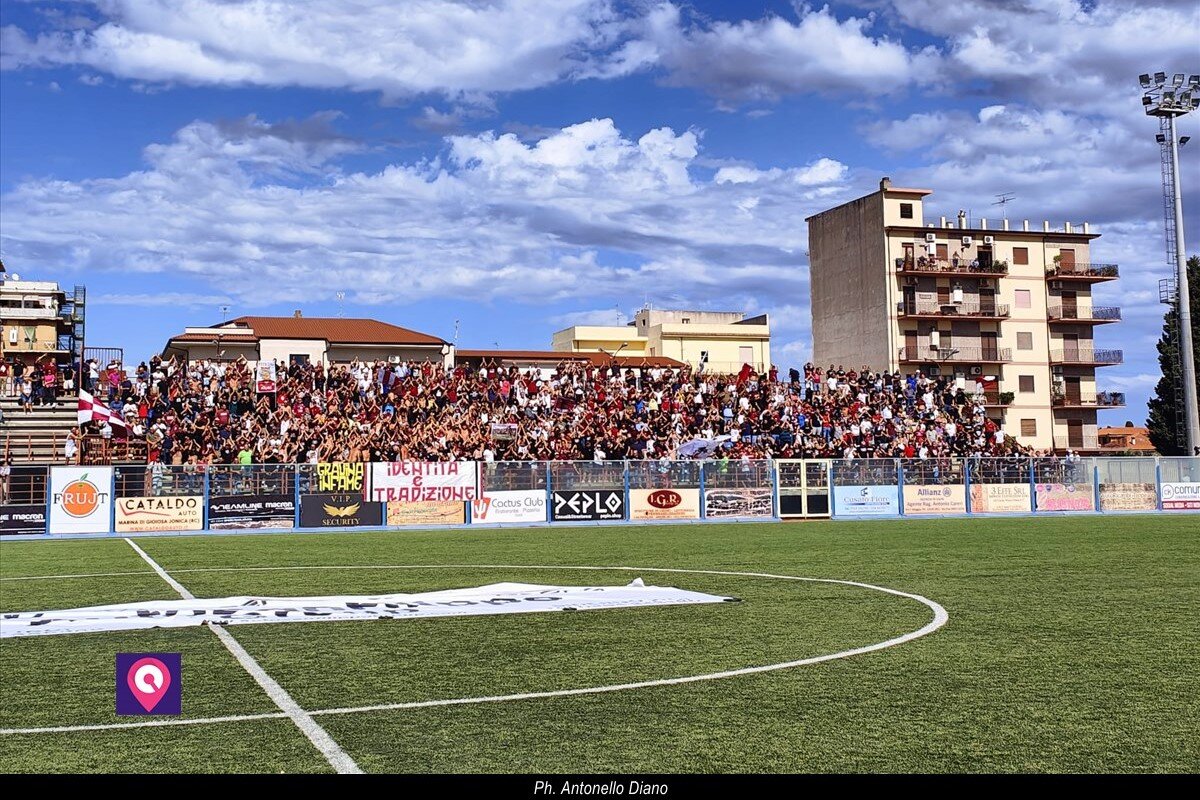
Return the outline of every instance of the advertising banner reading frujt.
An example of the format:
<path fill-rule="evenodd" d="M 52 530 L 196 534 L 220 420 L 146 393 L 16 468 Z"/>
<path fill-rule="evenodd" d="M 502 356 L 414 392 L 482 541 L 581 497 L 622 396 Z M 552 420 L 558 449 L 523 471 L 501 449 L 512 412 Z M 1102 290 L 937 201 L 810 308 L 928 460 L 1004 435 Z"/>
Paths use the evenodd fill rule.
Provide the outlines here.
<path fill-rule="evenodd" d="M 51 467 L 50 486 L 51 493 L 49 530 L 51 534 L 72 533 L 100 533 L 109 531 L 112 509 L 112 494 L 113 467 Z"/>
<path fill-rule="evenodd" d="M 405 461 L 371 464 L 371 484 L 370 499 L 381 502 L 470 501 L 478 497 L 477 466 L 474 462 L 445 462 L 433 463 Z"/>

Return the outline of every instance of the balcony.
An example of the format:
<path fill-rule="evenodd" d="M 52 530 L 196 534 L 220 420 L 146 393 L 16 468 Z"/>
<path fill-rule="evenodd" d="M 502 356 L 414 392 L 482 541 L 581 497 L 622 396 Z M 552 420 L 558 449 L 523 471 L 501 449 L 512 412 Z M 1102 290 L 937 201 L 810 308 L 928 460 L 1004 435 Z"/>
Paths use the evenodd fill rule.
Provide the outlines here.
<path fill-rule="evenodd" d="M 965 260 L 951 261 L 921 257 L 915 259 L 895 258 L 895 267 L 897 272 L 907 275 L 954 275 L 980 277 L 1001 277 L 1007 275 L 1009 266 L 1007 261 L 996 261 L 985 264 Z"/>
<path fill-rule="evenodd" d="M 58 308 L 41 306 L 37 307 L 16 307 L 2 306 L 0 310 L 0 318 L 8 320 L 42 320 L 46 321 L 55 319 L 59 313 Z"/>
<path fill-rule="evenodd" d="M 1054 445 L 1056 452 L 1062 453 L 1069 449 L 1076 451 L 1096 451 L 1100 449 L 1098 440 L 1098 436 L 1096 432 L 1084 432 L 1082 436 L 1074 437 L 1066 437 L 1056 436 L 1054 440 Z"/>
<path fill-rule="evenodd" d="M 1060 395 L 1052 396 L 1052 405 L 1055 409 L 1086 410 L 1090 409 L 1097 410 L 1123 407 L 1126 405 L 1124 392 L 1098 392 L 1093 398 L 1070 398 Z"/>
<path fill-rule="evenodd" d="M 971 364 L 1000 363 L 1012 361 L 1011 348 L 990 348 L 945 346 L 935 349 L 926 345 L 913 347 L 906 346 L 899 349 L 899 362 L 904 363 L 940 363 Z"/>
<path fill-rule="evenodd" d="M 962 319 L 966 318 L 983 319 L 1001 319 L 1009 317 L 1009 306 L 1005 304 L 988 303 L 982 304 L 976 300 L 953 303 L 927 302 L 908 302 L 902 301 L 897 304 L 897 310 L 900 317 L 935 319 Z"/>
<path fill-rule="evenodd" d="M 1058 364 L 1089 365 L 1099 366 L 1123 364 L 1123 352 L 1119 350 L 1098 350 L 1087 348 L 1080 348 L 1071 350 L 1051 350 L 1050 355 L 1051 363 Z"/>
<path fill-rule="evenodd" d="M 1063 265 L 1054 265 L 1047 267 L 1046 277 L 1061 280 L 1068 280 L 1091 283 L 1114 280 L 1119 277 L 1118 265 L 1111 264 L 1076 263 Z"/>
<path fill-rule="evenodd" d="M 982 393 L 983 397 L 983 405 L 986 407 L 1006 407 L 1011 404 L 1015 396 L 1013 392 L 1009 391 L 1004 392 L 992 391 L 986 391 Z"/>
<path fill-rule="evenodd" d="M 1052 323 L 1087 324 L 1105 324 L 1119 321 L 1123 318 L 1120 307 L 1113 307 L 1093 306 L 1089 308 L 1085 307 L 1065 307 L 1061 305 L 1053 305 L 1048 307 L 1048 319 Z"/>

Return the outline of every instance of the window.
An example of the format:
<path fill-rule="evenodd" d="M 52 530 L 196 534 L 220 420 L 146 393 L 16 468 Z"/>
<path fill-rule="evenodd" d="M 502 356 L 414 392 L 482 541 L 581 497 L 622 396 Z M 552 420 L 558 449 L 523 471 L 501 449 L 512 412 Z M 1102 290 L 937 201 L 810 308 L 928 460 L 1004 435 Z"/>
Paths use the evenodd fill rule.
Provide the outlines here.
<path fill-rule="evenodd" d="M 307 365 L 311 359 L 308 354 L 289 354 L 289 363 L 294 364 Z"/>
<path fill-rule="evenodd" d="M 900 203 L 900 217 L 903 219 L 913 219 L 914 216 L 913 211 L 913 203 Z"/>
<path fill-rule="evenodd" d="M 1019 390 L 1024 393 L 1027 392 L 1035 392 L 1035 379 L 1033 375 L 1021 375 L 1019 378 Z"/>
<path fill-rule="evenodd" d="M 739 346 L 739 358 L 743 364 L 753 363 L 753 346 Z"/>
<path fill-rule="evenodd" d="M 681 324 L 690 324 L 691 321 L 690 318 L 681 318 Z"/>
<path fill-rule="evenodd" d="M 1015 292 L 1015 306 L 1019 309 L 1027 309 L 1031 308 L 1031 290 L 1025 289 L 1017 289 Z"/>
<path fill-rule="evenodd" d="M 1017 350 L 1033 350 L 1032 332 L 1017 332 Z"/>
<path fill-rule="evenodd" d="M 1036 419 L 1021 419 L 1020 422 L 1021 436 L 1028 437 L 1032 437 L 1037 435 L 1037 423 Z"/>
<path fill-rule="evenodd" d="M 947 261 L 949 257 L 948 254 L 948 244 L 936 244 L 936 258 L 941 261 Z"/>
<path fill-rule="evenodd" d="M 1013 265 L 1028 265 L 1029 261 L 1029 256 L 1028 247 L 1013 247 Z"/>

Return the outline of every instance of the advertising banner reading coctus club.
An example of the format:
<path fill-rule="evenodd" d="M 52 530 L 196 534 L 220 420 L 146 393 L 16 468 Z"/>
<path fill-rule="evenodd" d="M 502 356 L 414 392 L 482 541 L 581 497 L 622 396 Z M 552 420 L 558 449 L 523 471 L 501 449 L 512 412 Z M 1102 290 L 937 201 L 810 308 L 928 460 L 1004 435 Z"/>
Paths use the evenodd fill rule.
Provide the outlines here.
<path fill-rule="evenodd" d="M 1015 483 L 1011 484 L 971 484 L 971 513 L 1027 513 L 1031 511 L 1031 491 L 1028 483 Z"/>
<path fill-rule="evenodd" d="M 113 467 L 52 467 L 50 473 L 50 491 L 51 495 L 49 529 L 51 534 L 70 533 L 97 533 L 109 531 L 112 509 L 112 493 Z"/>
<path fill-rule="evenodd" d="M 676 519 L 700 519 L 700 492 L 698 488 L 664 489 L 633 489 L 629 491 L 630 519 L 637 520 Z"/>
<path fill-rule="evenodd" d="M 1200 510 L 1200 483 L 1182 483 L 1172 482 L 1161 484 L 1162 500 L 1162 510 Z"/>
<path fill-rule="evenodd" d="M 704 513 L 707 518 L 771 517 L 773 509 L 773 491 L 768 488 L 718 488 L 704 490 Z"/>
<path fill-rule="evenodd" d="M 209 529 L 235 529 L 290 528 L 294 527 L 295 515 L 295 497 L 289 494 L 266 494 L 264 495 L 236 495 L 220 497 L 210 497 L 208 507 Z"/>
<path fill-rule="evenodd" d="M 466 524 L 466 501 L 428 501 L 426 502 L 390 502 L 386 504 L 386 517 L 388 526 L 440 525 Z"/>
<path fill-rule="evenodd" d="M 1155 483 L 1117 483 L 1115 484 L 1101 484 L 1099 488 L 1101 511 L 1112 511 L 1155 510 L 1157 506 L 1157 497 Z"/>
<path fill-rule="evenodd" d="M 547 518 L 546 504 L 547 499 L 545 490 L 510 490 L 504 491 L 487 492 L 483 496 L 471 501 L 471 524 L 528 523 L 545 522 Z"/>
<path fill-rule="evenodd" d="M 317 480 L 317 491 L 323 493 L 363 493 L 365 476 L 366 472 L 364 463 L 360 462 L 331 462 L 315 464 L 315 472 Z"/>
<path fill-rule="evenodd" d="M 906 485 L 903 490 L 904 515 L 940 515 L 963 514 L 966 510 L 966 494 L 965 487 L 961 485 Z"/>
<path fill-rule="evenodd" d="M 320 493 L 300 495 L 300 527 L 307 528 L 353 527 L 362 526 L 382 526 L 384 519 L 384 504 L 365 500 L 360 493 Z"/>
<path fill-rule="evenodd" d="M 1037 483 L 1035 489 L 1036 511 L 1091 511 L 1095 510 L 1093 492 L 1091 484 L 1057 483 Z"/>
<path fill-rule="evenodd" d="M 116 532 L 195 531 L 203 530 L 203 498 L 199 496 L 166 496 L 162 497 L 125 497 L 116 499 L 115 528 Z"/>
<path fill-rule="evenodd" d="M 623 490 L 576 490 L 574 491 L 556 491 L 552 493 L 551 521 L 600 521 L 624 519 L 625 503 Z"/>
<path fill-rule="evenodd" d="M 890 516 L 899 514 L 900 493 L 898 485 L 844 485 L 833 487 L 834 514 L 838 516 Z"/>
<path fill-rule="evenodd" d="M 478 496 L 477 465 L 473 462 L 444 462 L 434 463 L 403 461 L 371 464 L 371 486 L 370 499 L 383 502 L 471 501 Z"/>

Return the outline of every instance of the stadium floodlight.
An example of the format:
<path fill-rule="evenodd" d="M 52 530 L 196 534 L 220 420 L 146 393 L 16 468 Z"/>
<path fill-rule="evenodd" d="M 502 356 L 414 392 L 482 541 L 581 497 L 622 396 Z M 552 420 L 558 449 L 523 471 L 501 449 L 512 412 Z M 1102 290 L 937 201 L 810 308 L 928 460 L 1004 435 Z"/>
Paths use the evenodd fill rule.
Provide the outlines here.
<path fill-rule="evenodd" d="M 1166 72 L 1155 72 L 1153 86 L 1148 88 L 1143 97 L 1145 114 L 1159 118 L 1160 131 L 1156 137 L 1162 152 L 1164 197 L 1171 212 L 1166 219 L 1167 242 L 1174 240 L 1173 252 L 1169 252 L 1169 263 L 1173 261 L 1180 332 L 1180 353 L 1183 390 L 1184 429 L 1187 455 L 1200 455 L 1200 406 L 1197 395 L 1194 342 L 1192 334 L 1191 303 L 1187 270 L 1179 160 L 1179 146 L 1187 142 L 1189 137 L 1178 137 L 1176 130 L 1176 119 L 1200 107 L 1200 76 L 1191 75 L 1188 90 L 1179 92 L 1186 78 L 1184 73 L 1174 73 L 1171 88 L 1166 87 Z M 1145 88 L 1144 74 L 1139 79 Z"/>
<path fill-rule="evenodd" d="M 1149 88 L 1151 85 L 1150 78 L 1150 74 L 1143 74 L 1139 76 L 1139 81 L 1142 88 Z"/>

